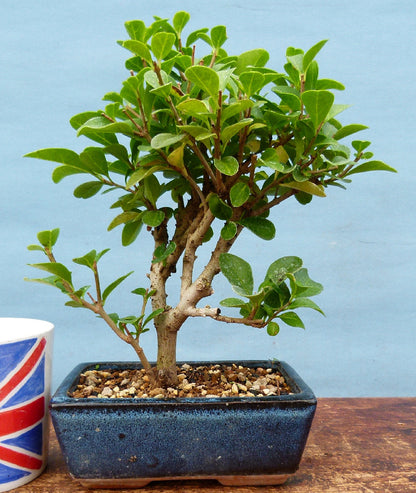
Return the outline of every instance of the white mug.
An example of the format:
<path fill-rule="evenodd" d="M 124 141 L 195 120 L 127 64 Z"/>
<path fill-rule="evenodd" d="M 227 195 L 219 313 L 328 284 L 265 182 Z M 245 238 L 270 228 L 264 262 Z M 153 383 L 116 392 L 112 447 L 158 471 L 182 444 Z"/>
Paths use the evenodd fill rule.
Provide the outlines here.
<path fill-rule="evenodd" d="M 49 429 L 48 408 L 50 396 L 51 367 L 53 336 L 53 324 L 46 321 L 22 318 L 0 318 L 0 492 L 5 492 L 23 485 L 38 477 L 46 466 L 48 451 L 48 435 Z"/>

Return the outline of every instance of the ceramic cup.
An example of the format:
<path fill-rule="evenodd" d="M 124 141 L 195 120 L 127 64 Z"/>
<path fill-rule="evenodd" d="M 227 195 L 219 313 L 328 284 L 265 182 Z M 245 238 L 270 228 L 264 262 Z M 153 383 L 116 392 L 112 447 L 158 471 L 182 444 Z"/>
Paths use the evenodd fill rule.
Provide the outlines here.
<path fill-rule="evenodd" d="M 8 491 L 29 482 L 41 474 L 46 465 L 48 448 L 48 407 L 50 395 L 51 361 L 53 338 L 53 324 L 42 320 L 19 318 L 0 318 L 0 492 Z"/>

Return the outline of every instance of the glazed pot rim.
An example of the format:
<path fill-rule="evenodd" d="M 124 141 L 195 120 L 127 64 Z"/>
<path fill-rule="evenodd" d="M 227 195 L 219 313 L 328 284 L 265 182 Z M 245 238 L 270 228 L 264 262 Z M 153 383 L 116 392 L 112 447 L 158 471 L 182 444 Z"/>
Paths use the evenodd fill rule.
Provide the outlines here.
<path fill-rule="evenodd" d="M 234 364 L 249 367 L 255 367 L 274 368 L 280 372 L 294 392 L 290 394 L 275 396 L 257 396 L 251 397 L 247 396 L 231 397 L 187 397 L 165 398 L 116 398 L 112 399 L 106 398 L 74 398 L 67 395 L 77 384 L 80 373 L 100 367 L 100 369 L 112 369 L 116 368 L 131 369 L 139 369 L 143 366 L 136 361 L 106 362 L 86 362 L 78 364 L 66 377 L 53 396 L 50 403 L 50 408 L 79 406 L 81 403 L 88 407 L 95 407 L 146 406 L 160 405 L 165 406 L 182 404 L 203 405 L 226 405 L 224 406 L 247 404 L 277 405 L 276 403 L 285 404 L 290 407 L 300 402 L 316 406 L 316 397 L 311 389 L 290 365 L 283 361 L 271 360 L 222 360 L 220 361 L 190 361 L 185 363 L 194 366 L 202 366 L 208 364 L 225 364 L 230 365 Z M 186 362 L 177 362 L 179 367 Z"/>

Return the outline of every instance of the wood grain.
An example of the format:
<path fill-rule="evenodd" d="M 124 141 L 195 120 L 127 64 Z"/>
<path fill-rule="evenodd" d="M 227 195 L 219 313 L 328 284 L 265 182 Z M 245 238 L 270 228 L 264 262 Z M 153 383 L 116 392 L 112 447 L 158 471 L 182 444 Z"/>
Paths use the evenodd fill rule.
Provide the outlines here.
<path fill-rule="evenodd" d="M 185 493 L 202 493 L 231 491 L 239 493 L 252 493 L 256 492 L 269 493 L 336 493 L 396 493 L 416 492 L 416 398 L 320 398 L 318 402 L 318 407 L 308 442 L 302 460 L 299 471 L 282 486 L 247 487 L 225 487 L 214 481 L 170 481 L 153 483 L 141 489 L 135 490 L 117 490 L 126 493 L 140 492 Z M 50 456 L 48 468 L 40 477 L 15 491 L 23 493 L 55 492 L 64 493 L 79 493 L 87 491 L 69 476 L 53 431 L 51 430 Z M 95 490 L 102 492 L 109 490 Z"/>

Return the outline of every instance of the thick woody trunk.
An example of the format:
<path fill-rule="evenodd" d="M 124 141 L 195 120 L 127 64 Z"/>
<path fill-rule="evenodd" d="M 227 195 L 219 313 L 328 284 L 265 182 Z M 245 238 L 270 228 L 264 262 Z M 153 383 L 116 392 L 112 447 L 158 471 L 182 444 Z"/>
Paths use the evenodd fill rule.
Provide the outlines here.
<path fill-rule="evenodd" d="M 158 352 L 156 370 L 156 381 L 158 386 L 166 388 L 175 386 L 178 382 L 177 375 L 176 358 L 177 330 L 169 330 L 169 327 L 163 326 L 157 328 Z"/>

